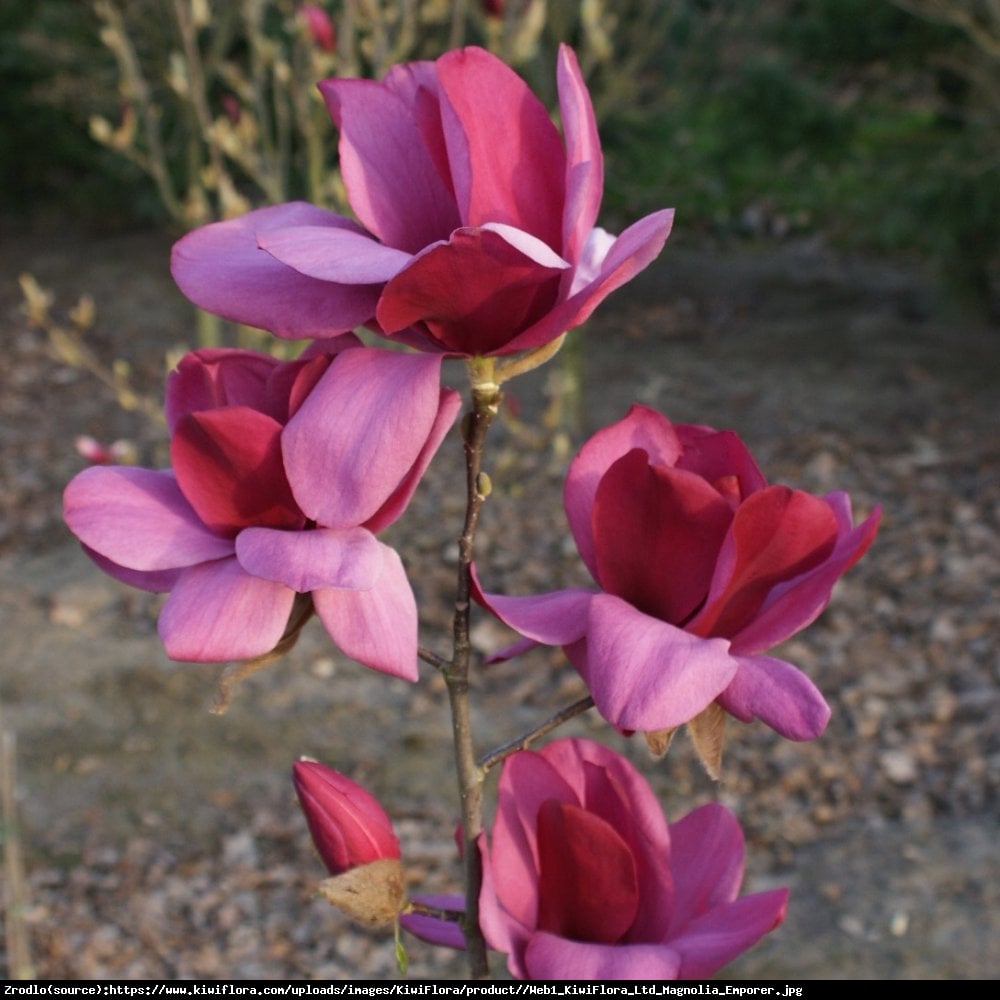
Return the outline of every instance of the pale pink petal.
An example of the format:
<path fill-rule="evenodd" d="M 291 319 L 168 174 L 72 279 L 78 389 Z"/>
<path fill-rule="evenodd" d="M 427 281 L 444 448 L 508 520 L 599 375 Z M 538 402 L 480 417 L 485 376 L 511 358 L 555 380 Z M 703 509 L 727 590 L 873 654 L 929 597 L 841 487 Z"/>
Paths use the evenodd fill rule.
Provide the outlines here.
<path fill-rule="evenodd" d="M 569 297 L 561 301 L 547 314 L 509 340 L 504 348 L 505 352 L 524 350 L 547 343 L 566 331 L 582 324 L 609 294 L 627 282 L 651 263 L 660 252 L 669 234 L 673 218 L 673 210 L 664 210 L 647 216 L 635 223 L 620 234 L 602 262 L 597 276 Z"/>
<path fill-rule="evenodd" d="M 418 680 L 417 647 L 417 610 L 414 596 L 398 553 L 386 546 L 382 546 L 384 569 L 375 586 L 369 590 L 360 591 L 321 589 L 313 592 L 313 600 L 317 614 L 335 643 L 346 655 L 376 670 L 411 681 Z"/>
<path fill-rule="evenodd" d="M 688 925 L 682 934 L 671 941 L 671 946 L 682 956 L 678 979 L 703 979 L 710 976 L 733 959 L 757 943 L 759 939 L 782 923 L 787 910 L 788 890 L 783 888 L 742 897 L 708 912 Z"/>
<path fill-rule="evenodd" d="M 303 225 L 324 226 L 356 233 L 362 232 L 354 222 L 301 201 L 259 209 L 238 218 L 206 225 L 189 233 L 174 245 L 171 262 L 173 277 L 183 293 L 199 307 L 231 320 L 264 329 L 286 338 L 325 337 L 355 328 L 373 317 L 380 287 L 376 285 L 347 285 L 315 280 L 281 263 L 258 246 L 258 238 L 271 230 Z"/>
<path fill-rule="evenodd" d="M 533 641 L 549 645 L 565 645 L 576 641 L 586 634 L 586 621 L 589 602 L 595 595 L 594 591 L 579 589 L 570 589 L 538 595 L 526 596 L 510 596 L 483 593 L 476 583 L 476 599 L 503 622 Z"/>
<path fill-rule="evenodd" d="M 597 570 L 592 521 L 592 513 L 600 480 L 609 467 L 634 448 L 641 448 L 647 452 L 652 464 L 673 466 L 682 452 L 672 423 L 660 413 L 647 407 L 636 404 L 631 407 L 625 418 L 595 433 L 583 446 L 570 465 L 564 485 L 564 502 L 568 521 L 582 559 L 596 580 Z"/>
<path fill-rule="evenodd" d="M 171 570 L 230 555 L 234 552 L 232 541 L 210 532 L 203 524 L 182 494 L 171 472 L 130 467 L 94 466 L 80 472 L 68 485 L 64 493 L 64 518 L 70 529 L 86 546 L 125 569 L 145 571 Z"/>
<path fill-rule="evenodd" d="M 714 908 L 728 903 L 737 898 L 743 877 L 745 846 L 742 831 L 736 818 L 730 810 L 717 803 L 708 803 L 692 811 L 678 821 L 669 825 L 670 849 L 670 866 L 674 881 L 675 901 L 669 932 L 674 937 L 694 919 Z"/>
<path fill-rule="evenodd" d="M 220 662 L 253 658 L 270 652 L 281 639 L 288 622 L 295 595 L 293 591 L 281 584 L 255 577 L 243 570 L 235 557 L 199 564 L 185 570 L 172 590 L 160 614 L 158 628 L 168 655 L 173 659 L 197 662 Z"/>
<path fill-rule="evenodd" d="M 622 729 L 652 731 L 675 727 L 687 722 L 711 703 L 729 684 L 736 672 L 737 662 L 730 656 L 728 639 L 701 639 L 667 623 L 643 614 L 622 600 L 607 594 L 600 594 L 591 598 L 587 623 L 587 663 L 581 671 L 602 716 Z"/>
<path fill-rule="evenodd" d="M 250 527 L 240 532 L 236 539 L 236 555 L 243 568 L 253 575 L 281 583 L 295 591 L 303 593 L 322 588 L 340 588 L 354 590 L 367 590 L 375 585 L 383 569 L 383 547 L 371 532 L 361 527 L 341 529 L 320 528 L 304 531 L 285 531 L 267 528 Z"/>
<path fill-rule="evenodd" d="M 277 260 L 304 275 L 324 281 L 346 284 L 377 284 L 386 282 L 410 262 L 412 255 L 382 244 L 370 237 L 350 230 L 326 226 L 298 226 L 269 231 L 258 236 L 258 245 Z"/>
<path fill-rule="evenodd" d="M 744 722 L 757 718 L 786 738 L 799 741 L 815 739 L 824 731 L 831 714 L 830 707 L 812 681 L 791 663 L 768 656 L 736 656 L 739 667 L 735 676 L 726 689 L 718 698 L 719 704 L 735 717 Z"/>
<path fill-rule="evenodd" d="M 170 591 L 183 571 L 183 568 L 148 572 L 128 569 L 113 562 L 83 544 L 82 549 L 94 563 L 104 572 L 113 578 L 132 587 L 156 593 L 164 593 Z"/>
<path fill-rule="evenodd" d="M 544 932 L 536 932 L 531 938 L 524 955 L 525 978 L 532 980 L 673 980 L 679 978 L 682 957 L 673 949 L 673 943 L 605 944 L 570 940 Z"/>
<path fill-rule="evenodd" d="M 566 44 L 560 45 L 557 73 L 560 112 L 567 151 L 566 200 L 564 208 L 562 253 L 570 260 L 578 260 L 599 212 L 603 189 L 603 159 L 593 107 L 574 52 Z"/>
<path fill-rule="evenodd" d="M 366 227 L 388 245 L 413 254 L 431 242 L 444 238 L 462 223 L 450 185 L 443 180 L 419 127 L 421 93 L 434 104 L 434 97 L 419 85 L 420 76 L 396 72 L 385 82 L 337 79 L 324 80 L 318 85 L 335 124 L 340 128 L 340 165 L 352 210 Z"/>
<path fill-rule="evenodd" d="M 351 527 L 366 523 L 395 494 L 419 458 L 438 423 L 441 402 L 439 386 L 441 356 L 416 355 L 367 348 L 340 353 L 282 433 L 282 445 L 286 470 L 295 498 L 306 515 L 326 527 Z"/>

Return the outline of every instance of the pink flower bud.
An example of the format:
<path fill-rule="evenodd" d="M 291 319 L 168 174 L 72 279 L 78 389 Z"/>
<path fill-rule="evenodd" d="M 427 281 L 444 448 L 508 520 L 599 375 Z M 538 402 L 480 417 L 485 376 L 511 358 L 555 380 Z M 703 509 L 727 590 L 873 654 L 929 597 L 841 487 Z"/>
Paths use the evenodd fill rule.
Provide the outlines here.
<path fill-rule="evenodd" d="M 293 782 L 315 846 L 330 873 L 336 876 L 357 867 L 385 859 L 400 859 L 400 847 L 389 818 L 375 797 L 362 787 L 338 772 L 316 761 L 302 758 L 293 765 Z"/>
<path fill-rule="evenodd" d="M 298 10 L 299 15 L 304 19 L 306 26 L 314 42 L 323 50 L 328 52 L 333 51 L 336 45 L 336 32 L 333 24 L 326 10 L 318 4 L 312 3 L 305 3 L 300 6 Z"/>

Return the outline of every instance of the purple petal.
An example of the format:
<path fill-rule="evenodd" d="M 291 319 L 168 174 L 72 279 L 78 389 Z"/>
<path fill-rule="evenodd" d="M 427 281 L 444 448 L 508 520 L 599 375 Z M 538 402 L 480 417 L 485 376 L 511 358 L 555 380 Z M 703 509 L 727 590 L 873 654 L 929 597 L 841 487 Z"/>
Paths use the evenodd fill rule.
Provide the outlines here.
<path fill-rule="evenodd" d="M 418 680 L 417 651 L 417 611 L 415 599 L 400 558 L 394 550 L 379 543 L 383 551 L 383 572 L 372 589 L 363 591 L 322 589 L 312 592 L 316 611 L 334 642 L 348 656 L 373 669 L 411 681 Z"/>
<path fill-rule="evenodd" d="M 366 227 L 388 245 L 412 253 L 443 237 L 462 224 L 449 181 L 440 172 L 420 127 L 424 102 L 436 109 L 436 101 L 426 86 L 427 74 L 404 73 L 396 69 L 382 84 L 365 80 L 324 80 L 318 85 L 332 117 L 340 129 L 340 164 L 352 209 Z"/>
<path fill-rule="evenodd" d="M 600 480 L 613 464 L 635 447 L 646 451 L 652 464 L 673 466 L 682 452 L 672 424 L 665 416 L 647 407 L 635 404 L 623 419 L 598 431 L 585 443 L 570 465 L 564 485 L 564 502 L 568 521 L 582 559 L 596 581 L 598 574 L 592 520 L 592 514 Z"/>
<path fill-rule="evenodd" d="M 475 588 L 476 599 L 503 622 L 526 637 L 540 643 L 557 646 L 569 644 L 583 637 L 586 632 L 587 609 L 590 601 L 595 595 L 594 591 L 579 589 L 570 589 L 533 596 L 509 596 L 483 593 L 476 581 Z"/>
<path fill-rule="evenodd" d="M 369 590 L 375 585 L 383 569 L 383 548 L 372 533 L 363 528 L 332 529 L 326 528 L 304 531 L 287 531 L 252 527 L 243 530 L 236 538 L 236 555 L 243 568 L 252 575 L 281 583 L 300 593 L 326 588 Z"/>
<path fill-rule="evenodd" d="M 728 651 L 729 643 L 724 639 L 701 639 L 674 626 L 643 614 L 622 600 L 607 594 L 599 594 L 591 599 L 587 624 L 587 662 L 582 674 L 602 715 L 613 724 L 625 729 L 652 731 L 679 726 L 697 715 L 725 689 L 736 673 L 737 663 Z"/>
<path fill-rule="evenodd" d="M 413 355 L 367 348 L 340 353 L 282 433 L 285 467 L 296 499 L 306 515 L 325 527 L 351 527 L 366 523 L 392 497 L 418 460 L 438 421 L 440 405 L 439 377 L 442 357 L 435 355 Z"/>
<path fill-rule="evenodd" d="M 431 943 L 464 951 L 466 945 L 465 938 L 461 928 L 457 923 L 417 912 L 400 914 L 399 921 L 402 927 L 419 939 Z M 437 908 L 464 911 L 465 905 L 465 897 L 455 894 L 420 894 L 412 896 L 414 902 Z"/>
<path fill-rule="evenodd" d="M 575 941 L 538 931 L 531 938 L 523 958 L 528 980 L 673 980 L 679 978 L 681 959 L 672 942 L 651 944 L 599 944 L 587 941 Z"/>
<path fill-rule="evenodd" d="M 378 284 L 386 282 L 410 262 L 412 255 L 379 243 L 370 237 L 350 230 L 324 226 L 297 226 L 264 233 L 258 237 L 258 245 L 277 260 L 304 275 L 324 281 L 346 284 Z"/>
<path fill-rule="evenodd" d="M 64 493 L 64 518 L 70 529 L 85 545 L 109 560 L 128 570 L 156 571 L 180 568 L 230 555 L 234 552 L 232 541 L 212 533 L 203 524 L 182 494 L 171 472 L 130 467 L 94 466 L 79 473 L 68 485 Z"/>
<path fill-rule="evenodd" d="M 253 658 L 270 652 L 282 638 L 294 601 L 294 592 L 284 585 L 252 576 L 241 568 L 235 556 L 191 567 L 180 576 L 160 614 L 158 628 L 168 654 L 172 659 L 196 662 L 220 662 Z"/>
<path fill-rule="evenodd" d="M 737 898 L 743 877 L 745 848 L 743 834 L 736 817 L 725 807 L 717 803 L 709 803 L 692 811 L 678 821 L 669 825 L 670 848 L 670 866 L 675 886 L 674 909 L 668 933 L 675 936 L 694 919 L 714 908 L 728 903 Z"/>
<path fill-rule="evenodd" d="M 593 227 L 599 211 L 603 189 L 603 159 L 593 107 L 574 52 L 564 44 L 560 46 L 557 73 L 560 113 L 567 151 L 566 197 L 563 219 L 563 254 L 574 263 L 580 258 L 588 234 Z"/>
<path fill-rule="evenodd" d="M 671 945 L 681 956 L 680 979 L 704 979 L 755 944 L 761 937 L 781 924 L 787 912 L 788 889 L 777 889 L 746 896 L 714 909 L 692 922 L 680 936 L 671 941 Z"/>
<path fill-rule="evenodd" d="M 259 236 L 272 230 L 298 226 L 323 226 L 355 233 L 362 232 L 356 224 L 347 219 L 302 201 L 259 209 L 238 218 L 206 225 L 186 235 L 173 246 L 171 267 L 174 278 L 183 293 L 199 307 L 231 320 L 264 329 L 286 338 L 325 337 L 362 325 L 373 317 L 380 287 L 376 285 L 347 285 L 315 280 L 281 263 L 258 246 Z"/>
<path fill-rule="evenodd" d="M 728 712 L 745 723 L 757 718 L 786 738 L 799 741 L 815 739 L 825 730 L 831 711 L 823 696 L 809 678 L 796 667 L 788 662 L 768 656 L 737 656 L 738 671 L 726 689 L 718 698 L 719 704 Z"/>
<path fill-rule="evenodd" d="M 184 568 L 147 572 L 128 569 L 113 562 L 83 544 L 82 549 L 99 568 L 114 579 L 133 587 L 155 593 L 164 593 L 171 591 Z"/>

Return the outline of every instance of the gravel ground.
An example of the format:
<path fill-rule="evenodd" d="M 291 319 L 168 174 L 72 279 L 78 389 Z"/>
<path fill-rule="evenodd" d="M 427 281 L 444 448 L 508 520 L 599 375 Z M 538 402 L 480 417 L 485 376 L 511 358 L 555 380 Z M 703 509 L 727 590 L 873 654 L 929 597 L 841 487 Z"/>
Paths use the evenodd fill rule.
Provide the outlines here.
<path fill-rule="evenodd" d="M 745 438 L 770 479 L 814 490 L 848 489 L 860 515 L 881 503 L 885 520 L 873 550 L 841 581 L 828 612 L 782 650 L 816 680 L 835 710 L 826 735 L 812 744 L 787 744 L 763 726 L 731 724 L 721 782 L 709 781 L 682 736 L 659 763 L 588 713 L 563 731 L 604 740 L 636 761 L 658 790 L 669 818 L 716 798 L 736 809 L 748 837 L 748 890 L 788 884 L 793 892 L 786 924 L 722 974 L 731 978 L 997 978 L 1000 931 L 1000 861 L 996 846 L 1000 776 L 1000 531 L 999 332 L 945 304 L 923 271 L 837 255 L 812 242 L 765 248 L 693 248 L 671 241 L 657 265 L 603 307 L 581 335 L 582 427 L 541 434 L 533 430 L 571 362 L 557 363 L 513 384 L 513 418 L 496 427 L 488 466 L 496 489 L 483 516 L 479 559 L 490 588 L 526 593 L 584 579 L 564 525 L 560 487 L 566 459 L 584 434 L 623 415 L 632 399 L 659 407 L 674 419 L 732 427 Z M 418 687 L 392 681 L 345 661 L 313 627 L 286 660 L 244 683 L 224 717 L 208 713 L 219 669 L 166 661 L 154 634 L 157 599 L 121 588 L 94 569 L 59 522 L 60 490 L 82 463 L 73 446 L 75 434 L 134 441 L 143 462 L 155 464 L 161 436 L 144 417 L 122 411 L 92 377 L 54 361 L 19 311 L 16 274 L 30 270 L 68 309 L 83 291 L 95 296 L 99 317 L 90 342 L 102 359 L 127 358 L 138 388 L 159 395 L 165 350 L 192 338 L 190 313 L 166 274 L 169 241 L 162 236 L 17 233 L 0 235 L 0 315 L 10 362 L 0 370 L 0 606 L 2 727 L 16 737 L 17 836 L 28 883 L 20 920 L 41 978 L 310 978 L 395 977 L 391 941 L 352 927 L 314 894 L 321 871 L 294 803 L 288 767 L 300 753 L 331 762 L 378 792 L 397 822 L 410 880 L 423 891 L 457 888 L 445 697 L 439 679 L 428 674 Z M 459 513 L 459 448 L 452 437 L 390 540 L 404 554 L 421 603 L 423 642 L 443 651 Z M 478 672 L 474 704 L 483 748 L 517 734 L 583 693 L 579 679 L 554 651 Z M 459 958 L 413 941 L 410 976 L 462 976 Z M 485 653 L 508 639 L 506 629 L 479 616 L 473 639 Z"/>

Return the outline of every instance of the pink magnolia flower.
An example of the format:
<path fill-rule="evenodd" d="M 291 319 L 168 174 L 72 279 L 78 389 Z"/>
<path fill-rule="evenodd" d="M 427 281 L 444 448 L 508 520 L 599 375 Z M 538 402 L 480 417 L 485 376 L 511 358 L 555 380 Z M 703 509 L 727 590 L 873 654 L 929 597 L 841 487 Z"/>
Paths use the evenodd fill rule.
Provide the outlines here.
<path fill-rule="evenodd" d="M 299 6 L 298 13 L 303 20 L 309 33 L 316 45 L 324 51 L 329 52 L 333 51 L 336 46 L 336 30 L 328 13 L 319 3 L 304 3 Z"/>
<path fill-rule="evenodd" d="M 785 737 L 797 740 L 816 738 L 824 729 L 831 711 L 813 683 L 790 662 L 762 654 L 813 621 L 828 603 L 834 584 L 868 549 L 877 530 L 879 510 L 854 527 L 849 496 L 839 491 L 820 497 L 781 485 L 768 485 L 742 441 L 732 432 L 691 425 L 674 425 L 658 412 L 636 404 L 624 419 L 594 434 L 571 463 L 564 489 L 565 510 L 579 553 L 600 589 L 570 589 L 524 598 L 479 593 L 480 598 L 497 616 L 533 643 L 561 645 L 586 682 L 601 714 L 620 729 L 653 732 L 671 729 L 691 720 L 714 702 L 745 723 L 756 717 Z"/>
<path fill-rule="evenodd" d="M 744 842 L 737 820 L 724 806 L 708 803 L 669 826 L 649 785 L 627 760 L 602 745 L 581 739 L 560 739 L 538 751 L 518 751 L 505 762 L 499 784 L 497 811 L 488 846 L 483 840 L 484 881 L 480 898 L 480 921 L 488 945 L 508 954 L 509 971 L 518 979 L 704 979 L 751 946 L 785 919 L 788 891 L 782 888 L 737 898 L 743 874 Z"/>
<path fill-rule="evenodd" d="M 292 619 L 302 619 L 302 595 L 307 595 L 334 642 L 353 659 L 390 674 L 416 680 L 417 611 L 399 555 L 374 536 L 401 515 L 429 461 L 458 413 L 459 394 L 439 387 L 440 358 L 363 348 L 352 335 L 317 343 L 297 361 L 282 363 L 267 355 L 232 349 L 202 350 L 186 356 L 168 380 L 166 408 L 172 468 L 92 467 L 75 476 L 64 493 L 64 519 L 97 563 L 115 578 L 150 591 L 170 592 L 159 617 L 159 632 L 170 657 L 183 660 L 220 661 L 258 657 L 276 648 Z"/>
<path fill-rule="evenodd" d="M 340 166 L 351 206 L 361 224 L 304 202 L 273 206 L 195 230 L 175 244 L 171 269 L 183 293 L 205 310 L 291 338 L 326 336 L 364 324 L 423 350 L 461 356 L 500 355 L 544 345 L 585 320 L 605 297 L 645 267 L 661 249 L 672 223 L 672 210 L 650 214 L 615 237 L 595 225 L 603 190 L 603 162 L 592 106 L 573 51 L 563 45 L 559 53 L 558 82 L 562 137 L 541 103 L 515 73 L 494 56 L 477 47 L 451 51 L 434 61 L 398 65 L 381 81 L 330 78 L 319 85 L 340 135 Z"/>
<path fill-rule="evenodd" d="M 314 760 L 303 758 L 293 764 L 293 782 L 315 846 L 330 874 L 336 876 L 356 867 L 384 859 L 400 859 L 400 846 L 389 818 L 376 798 L 364 788 L 337 771 Z"/>

